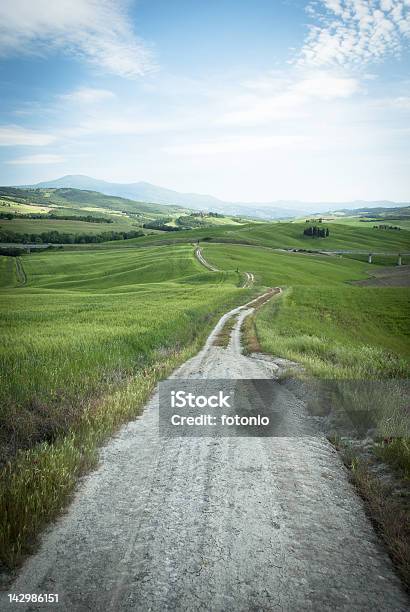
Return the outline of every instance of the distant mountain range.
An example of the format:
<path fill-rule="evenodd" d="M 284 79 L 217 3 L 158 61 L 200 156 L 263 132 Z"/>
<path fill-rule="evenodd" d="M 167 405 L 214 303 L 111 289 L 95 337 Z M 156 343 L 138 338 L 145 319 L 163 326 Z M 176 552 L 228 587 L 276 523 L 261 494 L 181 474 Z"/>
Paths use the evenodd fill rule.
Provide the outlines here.
<path fill-rule="evenodd" d="M 264 219 L 282 219 L 305 215 L 332 211 L 366 209 L 377 207 L 381 208 L 394 208 L 400 206 L 408 206 L 408 203 L 398 203 L 384 200 L 371 202 L 361 201 L 333 203 L 325 202 L 278 201 L 267 203 L 250 202 L 248 203 L 224 201 L 209 195 L 204 195 L 192 193 L 182 193 L 145 182 L 127 183 L 113 183 L 82 175 L 67 175 L 57 179 L 38 183 L 34 185 L 25 185 L 20 187 L 41 188 L 62 188 L 67 187 L 85 190 L 97 191 L 107 195 L 117 196 L 134 200 L 159 204 L 177 205 L 196 210 L 210 210 L 225 214 Z"/>

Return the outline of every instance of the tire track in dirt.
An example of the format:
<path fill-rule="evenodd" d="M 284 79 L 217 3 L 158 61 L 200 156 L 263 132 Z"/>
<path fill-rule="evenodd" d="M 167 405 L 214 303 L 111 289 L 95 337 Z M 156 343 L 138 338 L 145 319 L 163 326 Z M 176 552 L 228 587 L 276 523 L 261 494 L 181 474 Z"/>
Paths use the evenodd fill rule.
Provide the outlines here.
<path fill-rule="evenodd" d="M 198 246 L 195 250 L 195 255 L 199 262 L 210 271 L 219 272 L 220 272 L 220 270 L 209 263 L 204 257 L 202 251 Z"/>
<path fill-rule="evenodd" d="M 23 264 L 20 257 L 15 257 L 16 271 L 16 275 L 19 286 L 23 286 L 27 284 L 27 276 L 23 266 Z"/>

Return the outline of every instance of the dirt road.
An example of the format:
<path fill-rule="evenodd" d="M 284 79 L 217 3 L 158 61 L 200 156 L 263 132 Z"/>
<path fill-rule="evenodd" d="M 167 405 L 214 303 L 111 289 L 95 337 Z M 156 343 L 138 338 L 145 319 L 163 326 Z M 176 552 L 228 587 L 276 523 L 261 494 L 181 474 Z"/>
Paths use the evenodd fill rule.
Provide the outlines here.
<path fill-rule="evenodd" d="M 201 249 L 199 247 L 195 249 L 195 255 L 200 263 L 205 267 L 210 270 L 215 272 L 219 272 L 219 269 L 218 269 L 209 263 L 204 257 Z"/>
<path fill-rule="evenodd" d="M 245 272 L 245 278 L 243 286 L 243 288 L 250 287 L 254 284 L 255 278 L 254 279 L 254 274 L 249 272 Z"/>
<path fill-rule="evenodd" d="M 334 449 L 323 437 L 308 435 L 314 427 L 300 400 L 285 390 L 281 400 L 286 412 L 287 437 L 259 438 L 161 438 L 158 434 L 157 395 L 148 404 L 141 418 L 126 426 L 102 451 L 100 468 L 84 479 L 69 510 L 46 534 L 38 554 L 29 559 L 9 592 L 24 593 L 59 593 L 59 607 L 33 606 L 29 609 L 76 611 L 162 611 L 166 610 L 253 611 L 404 611 L 408 603 L 387 555 L 376 535 Z M 242 356 L 240 349 L 239 325 L 250 309 L 236 309 L 222 317 L 202 351 L 173 374 L 173 378 L 275 378 L 287 364 L 283 360 Z M 229 316 L 239 317 L 228 349 L 213 346 L 213 341 Z"/>
<path fill-rule="evenodd" d="M 205 267 L 209 270 L 216 272 L 221 271 L 215 267 L 206 260 L 201 249 L 198 246 L 195 250 L 195 255 L 199 262 Z M 254 283 L 255 279 L 253 273 L 249 272 L 244 272 L 244 279 L 243 283 L 242 288 L 247 288 L 251 287 Z"/>
<path fill-rule="evenodd" d="M 26 285 L 27 281 L 27 277 L 25 272 L 21 258 L 22 257 L 15 257 L 16 273 L 17 280 L 19 285 L 22 286 Z"/>

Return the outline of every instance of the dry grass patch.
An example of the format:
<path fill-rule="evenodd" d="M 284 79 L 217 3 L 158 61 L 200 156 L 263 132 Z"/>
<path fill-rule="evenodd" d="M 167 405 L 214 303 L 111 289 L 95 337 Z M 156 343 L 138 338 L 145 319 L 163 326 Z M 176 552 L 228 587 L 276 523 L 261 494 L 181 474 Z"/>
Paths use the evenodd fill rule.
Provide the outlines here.
<path fill-rule="evenodd" d="M 214 341 L 214 345 L 225 348 L 228 347 L 230 340 L 232 331 L 237 321 L 237 316 L 231 316 L 226 322 L 219 333 L 217 335 Z"/>
<path fill-rule="evenodd" d="M 337 441 L 332 441 L 341 453 L 342 459 L 350 471 L 350 477 L 364 501 L 369 515 L 377 531 L 382 538 L 406 588 L 410 591 L 410 501 L 408 489 L 408 481 L 396 479 L 393 484 L 387 484 L 372 472 L 372 467 L 370 462 L 357 456 L 353 449 Z"/>

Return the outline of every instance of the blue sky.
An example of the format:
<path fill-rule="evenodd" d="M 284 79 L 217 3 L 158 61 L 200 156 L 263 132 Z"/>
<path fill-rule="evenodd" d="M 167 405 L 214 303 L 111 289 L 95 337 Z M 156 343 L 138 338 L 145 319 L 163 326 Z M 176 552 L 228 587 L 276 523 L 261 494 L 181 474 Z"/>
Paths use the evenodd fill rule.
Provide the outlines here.
<path fill-rule="evenodd" d="M 280 200 L 331 201 L 391 199 L 401 201 L 410 200 L 410 0 L 138 0 L 60 0 L 54 4 L 45 0 L 14 0 L 0 5 L 0 184 L 32 183 L 68 174 L 86 174 L 109 181 L 130 182 L 143 180 L 181 191 L 209 193 L 231 201 L 269 201 Z"/>

